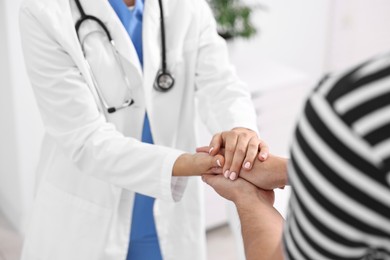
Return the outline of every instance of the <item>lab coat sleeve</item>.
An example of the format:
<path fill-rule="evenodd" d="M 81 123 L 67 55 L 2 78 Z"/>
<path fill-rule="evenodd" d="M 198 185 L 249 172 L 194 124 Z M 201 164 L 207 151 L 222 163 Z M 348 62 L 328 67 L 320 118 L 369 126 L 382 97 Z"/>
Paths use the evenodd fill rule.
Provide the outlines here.
<path fill-rule="evenodd" d="M 209 130 L 213 133 L 229 130 L 235 127 L 243 127 L 251 129 L 258 132 L 257 127 L 255 110 L 252 103 L 250 94 L 245 85 L 238 78 L 233 67 L 229 62 L 226 42 L 217 33 L 216 24 L 210 9 L 206 1 L 198 1 L 202 8 L 199 8 L 200 38 L 198 52 L 198 60 L 196 68 L 196 92 L 199 102 L 200 116 L 203 122 L 208 126 Z"/>
<path fill-rule="evenodd" d="M 81 172 L 123 188 L 157 198 L 170 201 L 180 199 L 183 191 L 183 186 L 175 190 L 172 180 L 172 171 L 173 165 L 181 151 L 161 146 L 145 144 L 133 138 L 123 136 L 112 124 L 108 123 L 99 111 L 93 95 L 72 58 L 45 26 L 37 18 L 40 13 L 32 12 L 26 8 L 22 8 L 20 14 L 20 23 L 23 49 L 27 69 L 40 111 L 45 129 L 49 136 L 54 139 L 63 152 L 77 167 Z"/>

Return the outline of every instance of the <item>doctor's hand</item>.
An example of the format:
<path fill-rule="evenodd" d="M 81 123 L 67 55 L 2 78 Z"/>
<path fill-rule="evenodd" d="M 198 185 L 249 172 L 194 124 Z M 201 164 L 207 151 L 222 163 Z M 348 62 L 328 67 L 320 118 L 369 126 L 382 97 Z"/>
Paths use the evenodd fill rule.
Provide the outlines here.
<path fill-rule="evenodd" d="M 199 176 L 205 174 L 222 174 L 222 168 L 224 164 L 225 160 L 223 156 L 219 154 L 214 156 L 203 152 L 192 154 L 185 153 L 179 156 L 175 162 L 173 167 L 172 174 L 174 176 Z"/>
<path fill-rule="evenodd" d="M 223 169 L 223 173 L 226 178 L 233 180 L 237 179 L 242 168 L 247 170 L 251 170 L 256 160 L 256 156 L 260 161 L 264 161 L 267 159 L 269 152 L 268 146 L 257 136 L 256 132 L 246 128 L 235 128 L 230 131 L 222 132 L 214 135 L 208 147 L 202 147 L 197 149 L 197 152 L 209 152 L 210 155 L 215 155 L 224 150 L 225 163 Z"/>

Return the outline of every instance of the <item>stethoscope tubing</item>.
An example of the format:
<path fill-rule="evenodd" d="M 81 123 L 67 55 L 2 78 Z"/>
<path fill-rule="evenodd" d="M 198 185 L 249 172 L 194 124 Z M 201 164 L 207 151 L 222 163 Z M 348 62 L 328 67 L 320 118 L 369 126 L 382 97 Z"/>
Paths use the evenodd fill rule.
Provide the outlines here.
<path fill-rule="evenodd" d="M 161 33 L 161 37 L 162 55 L 162 72 L 165 74 L 167 71 L 166 53 L 166 49 L 165 30 L 164 13 L 163 9 L 162 0 L 158 0 L 160 9 L 160 19 Z"/>
<path fill-rule="evenodd" d="M 155 80 L 154 88 L 158 91 L 162 92 L 166 92 L 170 90 L 173 86 L 175 81 L 173 76 L 170 73 L 167 68 L 166 45 L 166 36 L 165 29 L 164 12 L 163 7 L 162 0 L 158 0 L 160 12 L 161 41 L 162 52 L 161 69 L 159 70 Z M 103 29 L 112 45 L 115 47 L 114 42 L 108 29 L 104 23 L 98 18 L 94 16 L 86 14 L 79 0 L 75 0 L 76 5 L 80 13 L 81 17 L 77 21 L 75 25 L 76 32 L 80 42 L 79 29 L 82 23 L 88 20 L 92 20 L 99 24 L 99 26 Z M 170 84 L 168 84 L 166 87 L 165 84 L 160 82 L 160 79 L 163 77 L 169 79 Z M 126 83 L 129 83 L 127 78 L 125 77 Z"/>
<path fill-rule="evenodd" d="M 75 0 L 76 5 L 79 11 L 81 16 L 79 20 L 76 22 L 75 27 L 78 36 L 79 38 L 79 29 L 82 23 L 87 20 L 92 20 L 96 22 L 102 27 L 106 34 L 110 42 L 111 40 L 112 42 L 112 38 L 110 33 L 108 29 L 102 21 L 96 17 L 91 15 L 87 15 L 84 10 L 80 2 L 80 0 Z"/>

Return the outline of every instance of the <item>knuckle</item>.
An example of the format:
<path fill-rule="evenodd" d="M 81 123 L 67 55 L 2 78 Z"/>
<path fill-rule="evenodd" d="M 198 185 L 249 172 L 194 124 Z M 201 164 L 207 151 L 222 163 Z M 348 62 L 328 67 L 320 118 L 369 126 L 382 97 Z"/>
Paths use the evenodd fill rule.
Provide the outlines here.
<path fill-rule="evenodd" d="M 238 137 L 238 133 L 233 130 L 228 132 L 227 131 L 227 135 L 231 138 L 233 138 Z"/>
<path fill-rule="evenodd" d="M 251 143 L 248 145 L 248 149 L 253 150 L 257 150 L 258 149 L 258 145 L 255 143 Z"/>
<path fill-rule="evenodd" d="M 212 146 L 218 143 L 218 140 L 217 139 L 213 139 L 210 141 L 210 145 L 212 145 Z"/>
<path fill-rule="evenodd" d="M 256 144 L 261 144 L 262 142 L 261 138 L 260 140 L 256 135 L 252 137 L 251 140 L 252 141 L 258 143 Z"/>
<path fill-rule="evenodd" d="M 264 150 L 268 150 L 268 146 L 264 145 L 260 147 L 262 151 L 263 150 L 264 152 Z"/>
<path fill-rule="evenodd" d="M 246 149 L 242 147 L 239 147 L 236 149 L 236 153 L 240 155 L 244 155 L 246 153 Z"/>
<path fill-rule="evenodd" d="M 242 132 L 241 134 L 240 132 L 240 138 L 248 138 L 249 136 L 250 135 L 246 132 Z"/>
<path fill-rule="evenodd" d="M 229 154 L 234 153 L 235 149 L 232 147 L 226 147 L 225 149 L 225 153 L 231 153 Z"/>
<path fill-rule="evenodd" d="M 223 131 L 222 133 L 221 131 L 221 136 L 224 137 L 230 133 L 227 131 Z"/>

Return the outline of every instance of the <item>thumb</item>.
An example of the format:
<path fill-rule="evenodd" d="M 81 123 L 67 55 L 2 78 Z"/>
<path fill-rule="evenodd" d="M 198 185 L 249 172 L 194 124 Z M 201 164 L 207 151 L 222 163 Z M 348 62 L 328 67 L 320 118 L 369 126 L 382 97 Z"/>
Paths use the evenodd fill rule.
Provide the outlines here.
<path fill-rule="evenodd" d="M 209 153 L 210 147 L 208 146 L 204 146 L 202 147 L 197 147 L 196 150 L 197 153 L 201 152 L 205 153 Z"/>
<path fill-rule="evenodd" d="M 203 170 L 205 170 L 204 174 L 221 174 L 222 172 L 222 168 L 224 165 L 225 160 L 223 156 L 221 155 L 218 155 L 214 156 L 209 156 L 207 164 L 208 166 L 204 165 L 208 168 Z"/>
<path fill-rule="evenodd" d="M 219 134 L 214 135 L 209 145 L 210 148 L 209 153 L 210 155 L 214 155 L 218 154 L 218 153 L 220 149 L 223 144 L 222 134 L 221 133 L 217 133 Z"/>
<path fill-rule="evenodd" d="M 214 175 L 202 175 L 202 181 L 211 186 L 212 186 L 211 183 L 213 182 L 213 178 L 217 177 Z"/>
<path fill-rule="evenodd" d="M 213 166 L 216 167 L 222 168 L 223 167 L 225 162 L 225 158 L 221 155 L 219 154 L 213 157 L 214 162 Z"/>
<path fill-rule="evenodd" d="M 230 183 L 230 181 L 226 180 L 224 176 L 223 178 L 223 175 L 202 175 L 202 178 L 203 182 L 204 182 L 213 188 L 213 189 L 218 189 L 218 187 L 225 186 L 226 184 L 227 183 L 225 182 Z M 217 190 L 215 191 L 219 192 Z"/>

